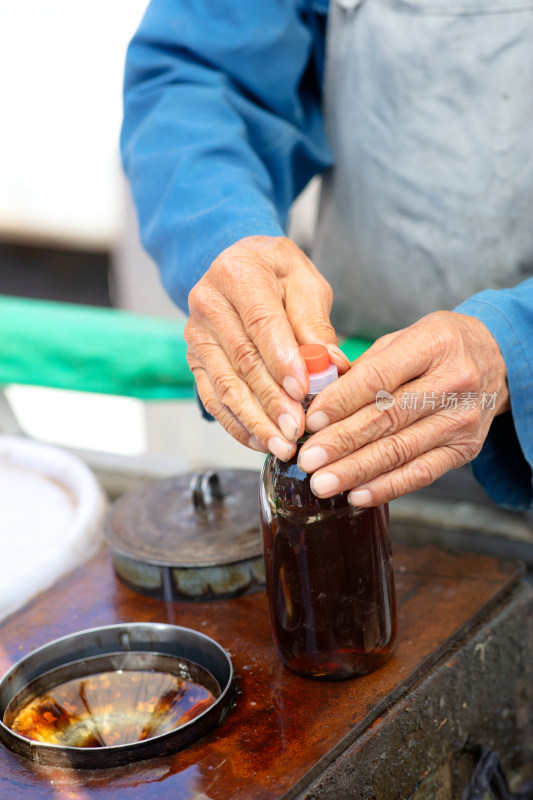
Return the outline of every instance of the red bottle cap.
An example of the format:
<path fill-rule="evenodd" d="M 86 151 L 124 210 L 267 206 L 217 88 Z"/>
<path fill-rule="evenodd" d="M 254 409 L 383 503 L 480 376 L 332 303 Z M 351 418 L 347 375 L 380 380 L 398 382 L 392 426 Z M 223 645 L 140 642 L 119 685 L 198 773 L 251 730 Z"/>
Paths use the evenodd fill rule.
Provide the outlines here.
<path fill-rule="evenodd" d="M 300 346 L 299 347 L 299 351 L 306 364 L 309 375 L 327 371 L 330 365 L 329 352 L 325 346 L 320 344 L 305 344 Z"/>

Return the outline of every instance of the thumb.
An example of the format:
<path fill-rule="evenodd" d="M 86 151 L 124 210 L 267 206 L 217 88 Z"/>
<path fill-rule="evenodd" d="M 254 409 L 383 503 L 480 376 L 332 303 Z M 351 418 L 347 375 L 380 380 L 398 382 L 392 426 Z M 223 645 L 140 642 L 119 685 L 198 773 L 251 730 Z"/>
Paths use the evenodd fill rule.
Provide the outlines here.
<path fill-rule="evenodd" d="M 299 344 L 322 344 L 327 347 L 331 362 L 337 366 L 340 374 L 344 374 L 350 367 L 350 361 L 339 347 L 336 333 L 331 323 L 329 315 L 332 297 L 332 293 L 328 283 L 318 274 L 319 281 L 314 282 L 310 292 L 307 285 L 305 292 L 300 289 L 296 301 L 291 293 L 287 292 L 286 303 L 286 313 L 297 340 Z"/>
<path fill-rule="evenodd" d="M 337 344 L 326 344 L 330 357 L 330 361 L 338 367 L 339 374 L 341 375 L 348 371 L 351 367 L 351 363 L 348 358 L 339 347 Z"/>

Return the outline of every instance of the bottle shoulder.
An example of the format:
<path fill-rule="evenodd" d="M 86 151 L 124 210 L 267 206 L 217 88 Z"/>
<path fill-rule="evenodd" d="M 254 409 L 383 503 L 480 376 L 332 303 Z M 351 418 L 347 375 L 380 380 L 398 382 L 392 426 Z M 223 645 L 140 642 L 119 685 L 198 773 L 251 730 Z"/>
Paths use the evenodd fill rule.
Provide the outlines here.
<path fill-rule="evenodd" d="M 337 513 L 344 509 L 351 509 L 347 499 L 348 492 L 341 493 L 331 498 L 319 498 L 312 492 L 310 483 L 311 475 L 302 471 L 298 466 L 297 454 L 287 462 L 283 462 L 271 455 L 267 456 L 263 468 L 261 478 L 261 491 L 272 512 L 277 514 L 302 513 L 322 516 L 332 512 Z"/>

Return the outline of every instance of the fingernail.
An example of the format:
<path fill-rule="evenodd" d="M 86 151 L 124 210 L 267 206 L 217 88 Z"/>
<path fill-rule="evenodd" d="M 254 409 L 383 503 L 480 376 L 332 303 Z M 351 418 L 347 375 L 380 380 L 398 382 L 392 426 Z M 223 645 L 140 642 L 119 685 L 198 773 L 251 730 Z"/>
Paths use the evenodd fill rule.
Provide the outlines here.
<path fill-rule="evenodd" d="M 295 378 L 291 376 L 287 376 L 282 380 L 282 385 L 287 394 L 295 400 L 300 402 L 304 399 L 305 395 L 303 387 L 300 384 Z"/>
<path fill-rule="evenodd" d="M 345 354 L 338 346 L 334 345 L 327 345 L 327 348 L 330 353 L 335 354 L 341 358 L 348 364 L 350 364 L 350 362 L 348 358 Z"/>
<path fill-rule="evenodd" d="M 337 492 L 341 483 L 335 474 L 326 472 L 311 479 L 311 488 L 314 494 L 320 497 L 333 494 Z"/>
<path fill-rule="evenodd" d="M 329 424 L 329 418 L 324 412 L 318 411 L 313 413 L 307 418 L 306 423 L 306 429 L 312 432 L 316 432 L 328 426 Z"/>
<path fill-rule="evenodd" d="M 313 472 L 317 469 L 325 465 L 328 461 L 328 455 L 322 446 L 313 446 L 301 453 L 298 460 L 298 465 L 301 470 L 308 473 Z"/>
<path fill-rule="evenodd" d="M 348 500 L 351 505 L 358 507 L 362 507 L 367 505 L 372 502 L 372 495 L 369 489 L 359 489 L 351 492 L 348 497 Z"/>
<path fill-rule="evenodd" d="M 283 461 L 286 461 L 290 459 L 292 450 L 291 446 L 289 444 L 279 437 L 271 437 L 268 441 L 268 447 L 270 452 L 277 458 Z"/>
<path fill-rule="evenodd" d="M 287 413 L 282 413 L 278 419 L 278 425 L 284 436 L 290 441 L 294 442 L 298 439 L 299 429 L 298 425 L 292 416 Z"/>
<path fill-rule="evenodd" d="M 263 453 L 267 454 L 269 451 L 253 436 L 251 436 L 248 441 L 248 446 L 257 451 Z"/>

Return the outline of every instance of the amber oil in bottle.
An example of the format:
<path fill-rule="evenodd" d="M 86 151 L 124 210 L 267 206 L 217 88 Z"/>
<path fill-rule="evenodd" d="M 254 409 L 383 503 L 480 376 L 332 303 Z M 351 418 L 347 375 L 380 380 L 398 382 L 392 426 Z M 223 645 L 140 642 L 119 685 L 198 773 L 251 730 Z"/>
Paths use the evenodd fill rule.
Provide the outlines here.
<path fill-rule="evenodd" d="M 272 633 L 275 645 L 284 663 L 295 672 L 312 678 L 339 679 L 363 675 L 380 667 L 390 656 L 396 632 L 396 606 L 387 505 L 359 510 L 348 503 L 348 491 L 323 500 L 315 496 L 310 487 L 310 476 L 299 469 L 297 459 L 300 447 L 310 436 L 306 434 L 298 441 L 298 449 L 291 461 L 283 462 L 270 455 L 266 459 L 260 480 L 260 512 Z M 303 404 L 306 409 L 319 389 L 336 378 L 336 368 L 330 364 L 327 349 L 320 345 L 305 345 L 300 348 L 310 374 L 310 391 Z"/>

